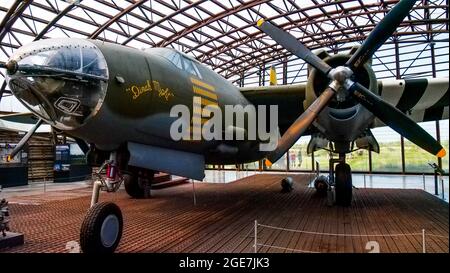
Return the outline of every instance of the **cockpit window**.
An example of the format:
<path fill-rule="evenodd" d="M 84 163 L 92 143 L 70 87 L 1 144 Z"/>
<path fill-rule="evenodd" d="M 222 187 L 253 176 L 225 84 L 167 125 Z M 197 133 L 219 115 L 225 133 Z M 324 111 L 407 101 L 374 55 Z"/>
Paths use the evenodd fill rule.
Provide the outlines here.
<path fill-rule="evenodd" d="M 188 57 L 174 50 L 167 48 L 151 48 L 144 51 L 154 54 L 157 54 L 165 58 L 175 65 L 176 67 L 189 73 L 201 79 L 203 77 L 202 76 L 197 66 L 197 64 Z"/>
<path fill-rule="evenodd" d="M 202 78 L 200 73 L 195 63 L 187 58 L 183 56 L 183 62 L 186 73 L 187 72 L 198 77 L 198 78 Z"/>
<path fill-rule="evenodd" d="M 181 57 L 179 53 L 175 52 L 172 53 L 172 54 L 168 56 L 168 60 L 172 62 L 175 66 L 182 70 L 183 70 L 182 62 L 181 61 Z"/>

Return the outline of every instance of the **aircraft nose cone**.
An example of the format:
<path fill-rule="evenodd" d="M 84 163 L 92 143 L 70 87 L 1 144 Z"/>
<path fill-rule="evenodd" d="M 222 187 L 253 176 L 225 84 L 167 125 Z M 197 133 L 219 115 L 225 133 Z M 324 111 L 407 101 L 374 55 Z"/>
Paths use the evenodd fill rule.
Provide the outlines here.
<path fill-rule="evenodd" d="M 82 126 L 99 111 L 106 93 L 109 78 L 106 60 L 98 47 L 89 41 L 81 39 L 49 39 L 37 41 L 19 48 L 13 55 L 8 63 L 2 65 L 7 71 L 6 79 L 13 95 L 31 111 L 53 126 L 61 130 L 72 130 Z"/>
<path fill-rule="evenodd" d="M 12 75 L 16 73 L 18 69 L 18 64 L 15 60 L 11 60 L 7 62 L 5 66 L 6 70 L 9 75 Z"/>

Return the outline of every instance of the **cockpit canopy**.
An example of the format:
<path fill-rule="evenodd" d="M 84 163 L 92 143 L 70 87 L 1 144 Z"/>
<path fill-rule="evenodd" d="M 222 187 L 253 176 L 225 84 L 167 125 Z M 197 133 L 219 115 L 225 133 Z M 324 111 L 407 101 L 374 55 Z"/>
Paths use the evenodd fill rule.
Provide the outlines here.
<path fill-rule="evenodd" d="M 149 48 L 144 51 L 151 54 L 155 54 L 161 56 L 165 58 L 178 68 L 187 72 L 201 79 L 203 78 L 197 66 L 197 61 L 189 56 L 185 54 L 169 48 Z"/>

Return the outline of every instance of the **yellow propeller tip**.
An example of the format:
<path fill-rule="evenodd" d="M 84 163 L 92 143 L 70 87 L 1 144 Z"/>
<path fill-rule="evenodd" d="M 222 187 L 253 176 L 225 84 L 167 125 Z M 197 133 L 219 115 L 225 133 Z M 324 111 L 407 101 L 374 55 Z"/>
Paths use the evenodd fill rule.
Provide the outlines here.
<path fill-rule="evenodd" d="M 265 162 L 265 164 L 267 167 L 271 167 L 273 164 L 270 160 L 266 159 Z"/>
<path fill-rule="evenodd" d="M 257 26 L 260 27 L 265 21 L 262 17 L 261 19 L 257 21 Z"/>
<path fill-rule="evenodd" d="M 12 159 L 11 155 L 8 155 L 6 159 L 7 162 L 10 162 Z"/>
<path fill-rule="evenodd" d="M 446 152 L 444 148 L 442 148 L 437 154 L 436 156 L 440 158 L 442 158 L 446 156 Z"/>

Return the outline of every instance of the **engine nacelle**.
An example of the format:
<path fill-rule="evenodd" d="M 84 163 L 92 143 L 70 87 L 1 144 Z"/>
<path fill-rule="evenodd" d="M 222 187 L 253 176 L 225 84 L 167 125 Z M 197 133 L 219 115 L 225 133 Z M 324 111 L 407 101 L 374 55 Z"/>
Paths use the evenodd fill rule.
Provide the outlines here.
<path fill-rule="evenodd" d="M 313 124 L 324 138 L 332 142 L 329 149 L 337 153 L 347 153 L 351 151 L 352 147 L 352 142 L 361 137 L 366 135 L 368 126 L 373 122 L 374 118 L 373 114 L 353 99 L 352 95 L 345 91 L 339 91 L 335 96 L 319 115 Z M 322 74 L 312 67 L 308 67 L 309 71 L 309 75 L 304 104 L 305 109 L 314 102 L 321 93 L 327 88 L 331 81 L 328 77 Z M 368 62 L 358 70 L 354 71 L 353 80 L 362 84 L 372 92 L 378 95 L 378 83 L 374 72 L 371 67 L 371 62 Z M 327 63 L 333 67 L 343 66 L 357 48 L 356 47 L 346 54 L 329 55 L 325 50 L 319 50 L 316 54 Z"/>

